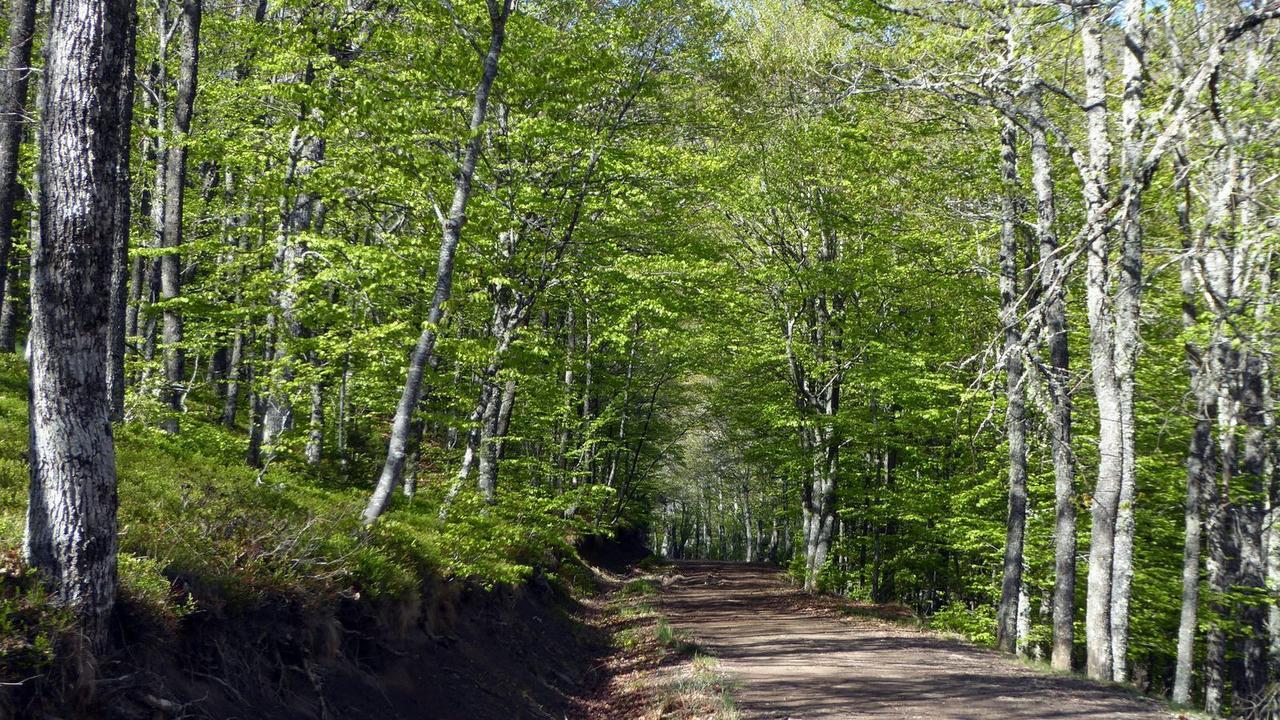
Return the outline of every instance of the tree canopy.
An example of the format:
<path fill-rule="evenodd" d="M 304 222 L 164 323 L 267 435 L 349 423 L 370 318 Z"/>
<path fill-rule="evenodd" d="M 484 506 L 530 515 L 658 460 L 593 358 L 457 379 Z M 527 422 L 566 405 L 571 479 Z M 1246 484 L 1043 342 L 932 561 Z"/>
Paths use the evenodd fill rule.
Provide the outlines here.
<path fill-rule="evenodd" d="M 1277 197 L 1277 4 L 1262 2 L 881 2 L 877 0 L 314 0 L 142 0 L 133 16 L 123 0 L 9 0 L 9 74 L 35 65 L 38 92 L 5 79 L 0 105 L 0 263 L 6 266 L 0 341 L 11 352 L 29 338 L 32 393 L 30 469 L 5 473 L 3 540 L 57 584 L 86 550 L 39 539 L 59 516 L 99 512 L 79 506 L 42 517 L 39 503 L 82 461 L 104 489 L 117 483 L 110 451 L 86 456 L 58 422 L 109 415 L 120 448 L 121 563 L 144 562 L 177 589 L 213 572 L 145 526 L 277 508 L 282 536 L 314 534 L 314 555 L 355 563 L 346 582 L 397 592 L 417 568 L 502 581 L 518 580 L 579 535 L 628 530 L 668 557 L 780 562 L 806 590 L 907 605 L 974 639 L 1224 714 L 1269 718 L 1280 666 L 1275 408 Z M 116 97 L 87 117 L 118 139 L 124 158 L 98 157 L 97 235 L 59 225 L 78 166 L 58 150 L 75 129 L 62 54 L 81 4 L 104 14 Z M 138 477 L 141 440 L 212 457 L 226 478 Z M 115 587 L 115 546 L 78 582 Z M 115 591 L 99 589 L 83 619 L 97 638 Z M 83 366 L 106 372 L 75 392 L 53 380 Z M 114 498 L 95 532 L 116 541 Z M 198 485 L 213 505 L 193 510 L 185 483 Z M 106 434 L 82 443 L 111 449 Z"/>

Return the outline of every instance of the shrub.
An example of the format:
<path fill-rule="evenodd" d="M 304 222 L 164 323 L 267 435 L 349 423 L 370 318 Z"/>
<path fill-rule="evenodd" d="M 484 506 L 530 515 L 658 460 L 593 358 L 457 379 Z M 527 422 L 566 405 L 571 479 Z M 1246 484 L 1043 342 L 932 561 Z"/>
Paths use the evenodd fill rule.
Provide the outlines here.
<path fill-rule="evenodd" d="M 17 548 L 7 547 L 0 551 L 0 678 L 13 678 L 20 680 L 41 674 L 53 663 L 58 649 L 74 632 L 73 617 L 67 612 L 56 608 L 47 602 L 44 586 L 37 572 L 22 563 Z"/>
<path fill-rule="evenodd" d="M 930 619 L 929 623 L 932 628 L 957 633 L 976 643 L 991 646 L 995 645 L 995 609 L 989 605 L 979 605 L 972 607 L 956 602 L 935 613 Z"/>

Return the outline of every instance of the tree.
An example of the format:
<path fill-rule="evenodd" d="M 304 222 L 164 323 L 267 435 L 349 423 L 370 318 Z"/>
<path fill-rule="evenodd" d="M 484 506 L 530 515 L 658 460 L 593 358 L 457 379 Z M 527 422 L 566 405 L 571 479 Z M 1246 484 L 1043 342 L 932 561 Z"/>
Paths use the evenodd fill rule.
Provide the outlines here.
<path fill-rule="evenodd" d="M 165 386 L 163 397 L 172 414 L 161 424 L 167 432 L 178 432 L 177 414 L 182 410 L 185 355 L 182 345 L 182 316 L 177 304 L 180 296 L 181 276 L 181 256 L 178 251 L 182 244 L 184 212 L 184 190 L 186 182 L 189 136 L 196 95 L 199 63 L 199 35 L 202 12 L 202 0 L 184 0 L 178 20 L 180 66 L 173 106 L 173 134 L 169 142 L 161 146 L 157 163 L 162 175 L 163 194 L 157 200 L 162 211 L 161 224 L 157 229 L 158 246 L 166 251 L 161 260 L 161 298 L 165 303 L 163 326 L 164 374 Z"/>
<path fill-rule="evenodd" d="M 88 640 L 96 649 L 105 645 L 107 624 L 116 597 L 116 490 L 115 461 L 107 386 L 107 302 L 120 195 L 128 192 L 128 146 L 129 108 L 120 102 L 132 77 L 134 8 L 128 0 L 83 0 L 54 4 L 46 65 L 41 135 L 40 241 L 33 249 L 32 304 L 30 488 L 24 554 L 53 587 L 56 600 L 75 609 Z"/>
<path fill-rule="evenodd" d="M 451 294 L 455 259 L 472 189 L 472 182 L 482 145 L 481 129 L 487 115 L 490 93 L 498 73 L 499 61 L 506 38 L 506 26 L 513 8 L 513 0 L 486 0 L 490 26 L 488 49 L 483 56 L 483 71 L 475 90 L 466 148 L 457 172 L 452 202 L 447 215 L 441 217 L 442 237 L 436 274 L 435 288 L 426 323 L 410 357 L 407 376 L 393 422 L 386 460 L 374 491 L 362 515 L 364 522 L 369 525 L 383 513 L 395 489 L 403 479 L 405 456 L 413 414 L 417 408 L 422 389 L 423 377 L 434 356 L 438 327 Z"/>
<path fill-rule="evenodd" d="M 30 61 L 35 28 L 36 0 L 18 0 L 10 4 L 6 60 L 0 83 L 0 268 L 4 271 L 0 281 L 0 298 L 13 291 L 7 284 L 13 239 L 16 203 L 21 191 L 18 181 L 18 164 L 25 118 L 28 84 L 32 70 Z"/>
<path fill-rule="evenodd" d="M 1009 653 L 1019 648 L 1018 609 L 1024 594 L 1022 578 L 1027 506 L 1027 441 L 1026 394 L 1022 321 L 1022 279 L 1025 274 L 1022 264 L 1021 198 L 1018 187 L 1017 131 L 1012 119 L 1005 119 L 1000 134 L 1002 198 L 1000 241 L 1000 301 L 1004 340 L 1003 357 L 1006 379 L 1006 410 L 1005 429 L 1008 446 L 1008 508 L 1002 588 L 997 614 L 997 645 Z"/>

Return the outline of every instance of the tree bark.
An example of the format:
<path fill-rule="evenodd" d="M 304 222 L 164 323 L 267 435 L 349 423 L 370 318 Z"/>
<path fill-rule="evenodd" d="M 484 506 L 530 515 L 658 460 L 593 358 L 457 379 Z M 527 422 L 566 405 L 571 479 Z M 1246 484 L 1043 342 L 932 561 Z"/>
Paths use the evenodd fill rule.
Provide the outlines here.
<path fill-rule="evenodd" d="M 1086 275 L 1087 308 L 1089 321 L 1091 370 L 1099 415 L 1099 466 L 1091 510 L 1091 537 L 1085 623 L 1088 676 L 1094 680 L 1111 681 L 1113 674 L 1111 623 L 1113 567 L 1116 523 L 1122 482 L 1124 445 L 1120 387 L 1115 370 L 1113 326 L 1109 273 L 1110 239 L 1106 209 L 1111 149 L 1108 128 L 1102 9 L 1091 5 L 1080 9 L 1089 164 L 1084 179 L 1088 259 Z"/>
<path fill-rule="evenodd" d="M 144 100 L 155 109 L 151 118 L 153 134 L 150 145 L 155 167 L 150 190 L 143 190 L 144 207 L 151 219 L 151 247 L 159 249 L 163 242 L 163 232 L 167 194 L 167 178 L 166 165 L 168 161 L 169 125 L 171 121 L 170 100 L 170 78 L 168 70 L 169 44 L 172 39 L 172 27 L 168 2 L 159 2 L 155 14 L 155 33 L 158 43 L 155 58 L 148 69 L 147 81 L 150 91 L 144 94 Z M 157 317 L 153 311 L 146 314 L 143 330 L 142 351 L 146 364 L 140 375 L 140 382 L 148 392 L 152 392 L 151 365 L 157 346 Z M 159 256 L 146 259 L 146 300 L 150 311 L 162 299 L 164 259 Z"/>
<path fill-rule="evenodd" d="M 1141 200 L 1144 183 L 1141 179 L 1143 126 L 1141 114 L 1146 33 L 1144 0 L 1125 0 L 1122 7 L 1124 86 L 1121 113 L 1122 136 L 1121 149 L 1122 199 L 1120 272 L 1115 303 L 1115 373 L 1120 391 L 1120 416 L 1122 439 L 1121 483 L 1117 509 L 1112 576 L 1111 611 L 1112 679 L 1121 683 L 1128 679 L 1127 657 L 1130 595 L 1133 570 L 1134 505 L 1137 495 L 1136 462 L 1136 423 L 1134 403 L 1135 370 L 1140 348 L 1140 311 L 1143 280 Z"/>
<path fill-rule="evenodd" d="M 161 259 L 161 297 L 165 304 L 162 337 L 165 379 L 165 386 L 162 396 L 170 412 L 160 426 L 167 432 L 177 432 L 179 427 L 177 414 L 181 412 L 185 369 L 185 353 L 181 345 L 183 338 L 183 321 L 181 312 L 175 305 L 181 293 L 181 256 L 178 251 L 183 242 L 184 198 L 190 129 L 197 89 L 199 58 L 199 34 L 202 15 L 202 0 L 184 0 L 177 30 L 180 38 L 179 57 L 180 65 L 174 104 L 173 134 L 164 151 L 164 200 L 162 204 L 162 224 L 159 229 L 160 245 L 166 252 Z"/>
<path fill-rule="evenodd" d="M 268 341 L 256 363 L 250 362 L 244 364 L 245 384 L 250 388 L 247 401 L 249 415 L 248 420 L 248 433 L 246 453 L 246 464 L 252 467 L 262 467 L 263 428 L 266 404 L 261 391 L 256 385 L 255 381 L 260 373 L 258 369 L 264 365 L 271 355 Z M 247 347 L 252 348 L 255 342 L 252 333 L 247 340 Z"/>
<path fill-rule="evenodd" d="M 482 75 L 475 92 L 466 148 L 456 179 L 453 198 L 447 219 L 443 223 L 434 294 L 427 321 L 410 358 L 406 380 L 392 425 L 387 456 L 378 482 L 362 515 L 365 525 L 372 524 L 385 510 L 396 487 L 403 478 L 405 454 L 412 418 L 421 393 L 424 375 L 434 353 L 438 327 L 444 315 L 445 305 L 451 296 L 454 260 L 464 224 L 475 170 L 483 142 L 480 130 L 485 121 L 491 89 L 498 73 L 500 56 L 506 37 L 506 25 L 515 0 L 487 0 L 491 27 L 489 48 L 484 59 Z"/>
<path fill-rule="evenodd" d="M 290 157 L 285 182 L 296 191 L 294 197 L 281 200 L 281 213 L 277 231 L 274 269 L 281 274 L 280 286 L 274 294 L 273 309 L 267 321 L 272 335 L 271 377 L 265 400 L 263 426 L 263 442 L 270 456 L 274 456 L 282 434 L 295 427 L 291 386 L 296 376 L 295 344 L 307 333 L 297 313 L 305 245 L 297 236 L 312 227 L 317 199 L 308 191 L 298 187 L 301 178 L 309 175 L 324 157 L 324 142 L 320 137 L 301 137 L 301 124 L 307 114 L 304 108 L 290 142 Z M 305 78 L 310 83 L 314 70 L 308 65 Z"/>
<path fill-rule="evenodd" d="M 108 308 L 107 384 L 111 420 L 123 422 L 125 415 L 125 375 L 128 251 L 131 217 L 131 197 L 128 191 L 129 166 L 132 137 L 134 78 L 134 60 L 136 37 L 136 22 L 129 25 L 126 41 L 129 60 L 125 65 L 116 100 L 124 123 L 120 138 L 122 149 L 118 159 L 124 165 L 117 168 L 117 173 L 124 178 L 125 190 L 117 195 L 116 200 Z M 39 170 L 36 174 L 36 183 L 42 182 Z"/>
<path fill-rule="evenodd" d="M 131 0 L 81 0 L 54 4 L 47 53 L 40 153 L 42 180 L 40 191 L 41 235 L 33 249 L 30 429 L 30 491 L 24 543 L 24 556 L 51 585 L 55 602 L 72 607 L 80 619 L 80 629 L 95 650 L 106 647 L 108 621 L 115 602 L 117 537 L 115 460 L 107 385 L 109 299 L 112 261 L 122 194 L 128 194 L 128 128 L 131 109 L 124 104 L 132 68 L 134 12 Z"/>
<path fill-rule="evenodd" d="M 317 381 L 311 384 L 311 403 L 310 407 L 308 440 L 305 449 L 305 458 L 308 465 L 319 465 L 323 454 L 324 420 L 324 410 L 325 400 L 323 383 Z"/>
<path fill-rule="evenodd" d="M 497 474 L 498 470 L 497 448 L 499 419 L 504 396 L 496 384 L 492 384 L 488 390 L 490 398 L 481 421 L 479 439 L 477 450 L 477 472 L 478 488 L 486 503 L 496 503 Z"/>
<path fill-rule="evenodd" d="M 1267 662 L 1266 653 L 1267 640 L 1266 625 L 1269 594 L 1266 584 L 1266 567 L 1263 539 L 1268 483 L 1265 476 L 1268 434 L 1263 393 L 1266 362 L 1258 351 L 1250 348 L 1241 352 L 1241 375 L 1240 407 L 1244 429 L 1244 445 L 1238 485 L 1231 491 L 1238 494 L 1236 518 L 1238 565 L 1234 590 L 1241 598 L 1237 618 L 1242 628 L 1232 680 L 1233 713 L 1248 718 L 1263 718 L 1268 716 L 1266 709 Z"/>
<path fill-rule="evenodd" d="M 1054 553 L 1055 581 L 1052 599 L 1053 638 L 1051 664 L 1058 671 L 1071 671 L 1074 640 L 1076 534 L 1075 456 L 1071 446 L 1073 405 L 1070 387 L 1070 365 L 1066 308 L 1067 261 L 1061 254 L 1056 230 L 1057 213 L 1051 154 L 1047 134 L 1042 124 L 1033 122 L 1030 132 L 1031 179 L 1036 198 L 1035 232 L 1039 246 L 1040 268 L 1039 286 L 1042 317 L 1041 332 L 1048 356 L 1048 392 L 1050 407 L 1047 414 L 1055 479 L 1055 510 Z M 1033 118 L 1043 117 L 1040 85 L 1032 82 L 1028 95 L 1028 102 Z"/>
<path fill-rule="evenodd" d="M 29 81 L 32 71 L 30 59 L 35 26 L 36 0 L 11 0 L 9 8 L 9 24 L 7 32 L 7 52 L 5 66 L 0 69 L 0 276 L 0 297 L 6 297 L 10 265 L 16 205 L 21 189 L 18 182 L 18 164 L 22 141 Z"/>
<path fill-rule="evenodd" d="M 1004 342 L 1004 362 L 1006 378 L 1006 411 L 1005 426 L 1008 449 L 1008 494 L 1006 535 L 1000 600 L 997 611 L 997 646 L 1008 653 L 1017 652 L 1019 601 L 1022 594 L 1023 551 L 1027 504 L 1027 434 L 1023 358 L 1019 278 L 1022 273 L 1019 237 L 1019 211 L 1016 127 L 1011 119 L 1005 119 L 1000 135 L 1002 195 L 1002 211 L 1000 261 L 1000 297 Z"/>
<path fill-rule="evenodd" d="M 1206 558 L 1206 576 L 1207 586 L 1212 598 L 1210 609 L 1214 620 L 1206 633 L 1205 646 L 1204 687 L 1204 709 L 1206 714 L 1215 717 L 1221 714 L 1225 691 L 1226 635 L 1220 619 L 1225 615 L 1225 609 L 1220 599 L 1226 594 L 1229 582 L 1227 564 L 1231 554 L 1228 527 L 1230 511 L 1218 493 L 1214 492 L 1204 499 L 1209 511 L 1206 521 L 1205 533 L 1208 539 L 1208 550 Z"/>
<path fill-rule="evenodd" d="M 1205 711 L 1212 716 L 1220 713 L 1225 699 L 1227 638 L 1224 625 L 1231 607 L 1227 596 L 1234 578 L 1239 552 L 1235 527 L 1237 518 L 1232 491 L 1239 468 L 1239 382 L 1232 383 L 1230 379 L 1239 365 L 1239 351 L 1233 347 L 1227 328 L 1234 296 L 1232 273 L 1234 248 L 1225 229 L 1230 226 L 1234 183 L 1238 170 L 1238 156 L 1228 144 L 1219 149 L 1219 156 L 1211 169 L 1209 199 L 1194 255 L 1212 316 L 1211 338 L 1206 359 L 1201 368 L 1217 409 L 1218 481 L 1208 486 L 1204 501 L 1208 509 L 1205 532 L 1208 542 L 1206 573 L 1212 622 L 1206 635 L 1205 664 Z"/>
<path fill-rule="evenodd" d="M 477 471 L 479 489 L 487 502 L 495 502 L 498 479 L 498 466 L 501 456 L 502 444 L 507 432 L 515 398 L 516 385 L 514 380 L 507 380 L 503 385 L 500 393 L 496 384 L 492 392 L 497 401 L 491 402 L 486 414 L 493 416 L 482 425 L 479 459 Z"/>
<path fill-rule="evenodd" d="M 23 310 L 27 305 L 21 295 L 24 289 L 20 287 L 24 275 L 19 272 L 19 266 L 29 265 L 25 258 L 12 258 L 6 272 L 7 278 L 6 291 L 0 306 L 0 352 L 15 352 L 18 327 L 23 321 Z M 33 246 L 39 233 L 31 235 Z M 38 225 L 38 214 L 33 213 L 34 216 Z"/>
<path fill-rule="evenodd" d="M 1187 474 L 1184 514 L 1184 537 L 1181 604 L 1172 702 L 1177 705 L 1189 705 L 1193 677 L 1194 647 L 1197 630 L 1202 534 L 1202 494 L 1216 476 L 1216 449 L 1212 435 L 1217 413 L 1216 394 L 1202 364 L 1205 360 L 1204 350 L 1188 340 L 1185 350 L 1191 389 L 1196 402 L 1195 424 L 1189 446 L 1186 464 Z M 1187 175 L 1190 171 L 1184 152 L 1179 152 L 1175 180 L 1175 189 L 1180 198 L 1178 210 L 1179 225 L 1184 239 L 1184 257 L 1181 263 L 1180 276 L 1183 326 L 1189 332 L 1198 326 L 1196 273 L 1190 216 L 1190 189 Z"/>
<path fill-rule="evenodd" d="M 228 428 L 235 428 L 238 411 L 240 392 L 241 378 L 243 371 L 245 348 L 245 332 L 238 327 L 235 332 L 229 357 L 225 393 L 221 415 L 221 423 Z"/>
<path fill-rule="evenodd" d="M 457 476 L 459 482 L 467 480 L 475 470 L 477 462 L 482 432 L 482 428 L 490 406 L 494 402 L 493 387 L 486 381 L 482 381 L 480 395 L 476 405 L 467 418 L 469 426 L 467 430 L 463 456 Z M 451 491 L 446 499 L 451 500 L 457 491 Z"/>

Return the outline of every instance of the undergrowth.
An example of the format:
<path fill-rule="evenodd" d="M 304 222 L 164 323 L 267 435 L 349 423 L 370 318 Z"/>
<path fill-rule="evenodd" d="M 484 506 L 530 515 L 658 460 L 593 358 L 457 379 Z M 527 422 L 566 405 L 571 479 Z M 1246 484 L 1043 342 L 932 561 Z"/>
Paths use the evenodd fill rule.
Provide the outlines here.
<path fill-rule="evenodd" d="M 486 504 L 474 493 L 463 492 L 454 500 L 445 522 L 438 517 L 449 473 L 419 478 L 419 493 L 412 500 L 398 496 L 391 510 L 369 530 L 358 519 L 374 477 L 372 464 L 343 473 L 335 466 L 309 467 L 284 455 L 261 471 L 244 464 L 245 435 L 213 423 L 213 403 L 183 415 L 181 434 L 170 435 L 141 422 L 128 422 L 115 428 L 119 498 L 119 607 L 133 620 L 172 630 L 189 617 L 207 611 L 229 616 L 274 602 L 306 610 L 328 608 L 340 597 L 410 598 L 430 576 L 464 579 L 487 587 L 522 582 L 536 566 L 554 566 L 556 557 L 570 557 L 569 538 L 588 529 L 564 518 L 566 507 L 587 508 L 577 517 L 594 517 L 590 509 L 604 497 L 570 493 L 555 497 L 511 483 L 494 506 Z M 41 582 L 19 559 L 28 487 L 26 367 L 16 356 L 0 356 L 0 681 L 38 674 L 56 657 L 60 639 L 72 630 L 69 618 L 46 603 Z"/>

